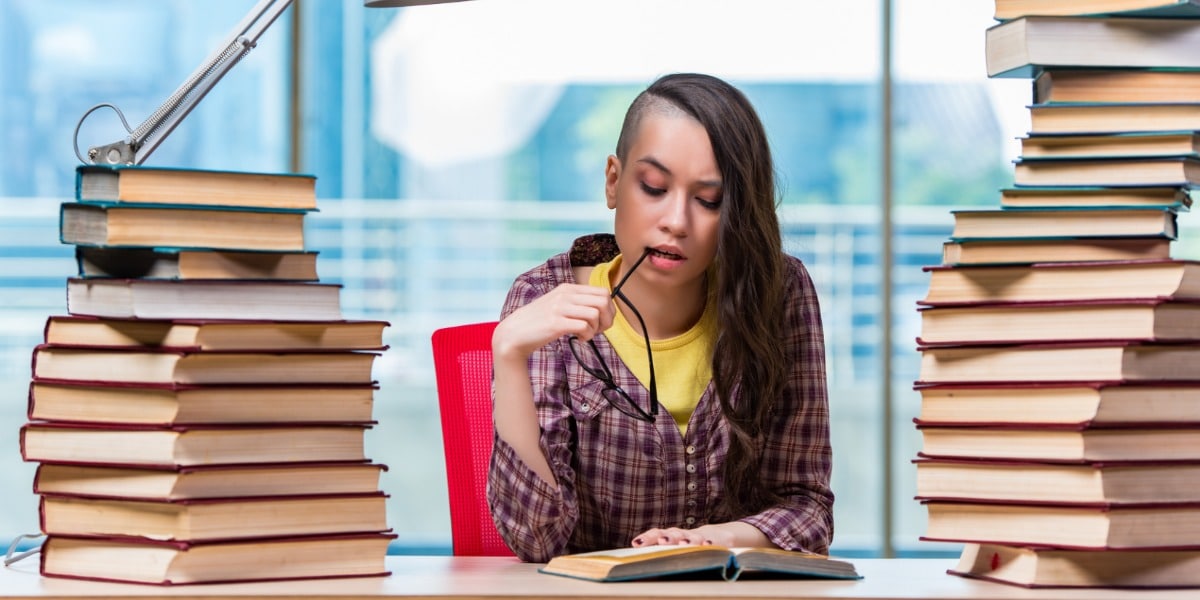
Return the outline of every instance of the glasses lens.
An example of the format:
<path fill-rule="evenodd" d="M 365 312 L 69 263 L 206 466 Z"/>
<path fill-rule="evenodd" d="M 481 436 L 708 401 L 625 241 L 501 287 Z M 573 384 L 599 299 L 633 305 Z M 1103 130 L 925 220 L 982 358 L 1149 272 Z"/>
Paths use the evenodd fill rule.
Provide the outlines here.
<path fill-rule="evenodd" d="M 615 385 L 606 364 L 593 344 L 589 343 L 586 347 L 576 337 L 570 337 L 569 346 L 576 360 L 586 372 L 610 386 Z"/>
<path fill-rule="evenodd" d="M 613 386 L 611 387 L 606 387 L 602 390 L 602 394 L 609 403 L 613 407 L 627 416 L 639 420 L 648 422 L 652 422 L 656 419 L 644 410 L 620 387 Z"/>

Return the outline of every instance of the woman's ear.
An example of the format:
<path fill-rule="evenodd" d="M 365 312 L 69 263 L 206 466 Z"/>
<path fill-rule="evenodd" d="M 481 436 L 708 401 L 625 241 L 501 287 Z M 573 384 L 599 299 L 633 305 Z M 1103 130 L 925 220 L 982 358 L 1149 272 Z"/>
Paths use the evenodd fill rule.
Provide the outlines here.
<path fill-rule="evenodd" d="M 614 210 L 616 206 L 617 190 L 617 186 L 621 171 L 621 164 L 619 159 L 614 155 L 609 155 L 607 159 L 605 171 L 605 191 L 607 207 Z"/>

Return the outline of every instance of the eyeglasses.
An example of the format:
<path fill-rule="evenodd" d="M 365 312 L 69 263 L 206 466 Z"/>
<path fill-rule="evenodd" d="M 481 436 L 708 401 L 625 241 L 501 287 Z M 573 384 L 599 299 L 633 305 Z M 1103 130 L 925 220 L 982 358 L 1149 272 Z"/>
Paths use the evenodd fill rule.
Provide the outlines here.
<path fill-rule="evenodd" d="M 644 320 L 636 308 L 620 290 L 630 276 L 649 254 L 650 250 L 646 249 L 641 256 L 631 267 L 613 289 L 610 297 L 620 299 L 636 317 L 644 337 L 650 372 L 649 386 L 650 410 L 648 411 L 639 406 L 627 392 L 617 385 L 612 373 L 593 339 L 588 341 L 596 364 L 590 364 L 582 358 L 579 347 L 580 342 L 575 336 L 569 337 L 569 346 L 576 360 L 584 370 L 604 384 L 601 394 L 610 405 L 629 417 L 646 422 L 654 422 L 659 408 L 652 355 L 650 342 Z"/>

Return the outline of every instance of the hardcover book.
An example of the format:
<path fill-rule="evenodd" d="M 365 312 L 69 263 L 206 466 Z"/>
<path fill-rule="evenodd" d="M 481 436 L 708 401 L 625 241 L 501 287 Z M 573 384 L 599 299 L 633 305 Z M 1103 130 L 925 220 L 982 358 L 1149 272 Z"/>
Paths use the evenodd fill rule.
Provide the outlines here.
<path fill-rule="evenodd" d="M 93 498 L 44 494 L 40 496 L 39 517 L 42 531 L 47 535 L 110 536 L 176 541 L 208 541 L 322 534 L 375 533 L 388 531 L 385 510 L 386 495 L 381 492 L 363 494 L 161 500 Z"/>
<path fill-rule="evenodd" d="M 1031 588 L 1122 588 L 1128 589 L 1200 587 L 1200 550 L 1115 550 L 1093 551 L 1031 546 L 965 543 L 958 563 L 949 572 L 955 575 Z"/>
<path fill-rule="evenodd" d="M 260 251 L 256 252 L 228 251 L 200 249 L 101 247 L 76 246 L 76 259 L 79 277 L 169 279 L 243 279 L 256 280 L 317 281 L 317 252 Z"/>
<path fill-rule="evenodd" d="M 954 345 L 1080 341 L 1093 340 L 1181 341 L 1200 340 L 1200 301 L 1168 301 L 1160 299 L 1133 299 L 1126 301 L 1075 301 L 1008 303 L 990 303 L 937 307 L 923 307 L 919 310 L 921 326 L 918 344 L 923 347 Z"/>
<path fill-rule="evenodd" d="M 1173 210 L 1157 208 L 1097 209 L 966 209 L 953 211 L 954 227 L 951 237 L 953 241 L 988 239 L 1048 239 L 1053 237 L 1064 238 L 1160 237 L 1174 239 L 1177 233 L 1176 216 Z"/>
<path fill-rule="evenodd" d="M 1143 102 L 1115 103 L 1059 103 L 1030 105 L 1030 134 L 1092 134 L 1137 131 L 1145 132 L 1158 131 L 1200 130 L 1200 103 L 1194 101 L 1185 103 Z"/>
<path fill-rule="evenodd" d="M 552 559 L 538 571 L 543 573 L 601 582 L 624 581 L 694 574 L 709 573 L 731 581 L 751 572 L 758 572 L 795 578 L 860 579 L 852 563 L 821 555 L 770 548 L 730 548 L 708 545 L 704 546 L 657 546 L 637 548 L 624 548 L 559 556 Z"/>
<path fill-rule="evenodd" d="M 938 459 L 921 458 L 914 461 L 917 474 L 917 498 L 923 500 L 1013 502 L 1031 504 L 1099 504 L 1200 503 L 1200 462 L 1112 462 L 1058 463 L 1002 460 Z"/>
<path fill-rule="evenodd" d="M 997 20 L 1007 20 L 1029 15 L 1072 15 L 1102 17 L 1107 16 L 1164 17 L 1200 17 L 1200 3 L 1196 0 L 995 0 L 994 5 L 995 9 L 994 16 Z"/>
<path fill-rule="evenodd" d="M 1046 69 L 1035 79 L 1033 89 L 1033 103 L 1038 104 L 1063 103 L 1193 103 L 1200 99 L 1200 71 L 1183 70 L 1129 69 L 1098 69 Z"/>
<path fill-rule="evenodd" d="M 1165 158 L 1183 156 L 1196 156 L 1200 151 L 1200 133 L 1189 131 L 1173 132 L 1122 132 L 1099 134 L 1032 134 L 1020 139 L 1022 157 L 1028 159 L 1042 158 L 1073 159 L 1156 158 Z M 1126 166 L 1117 163 L 1115 167 Z"/>
<path fill-rule="evenodd" d="M 126 319 L 94 317 L 79 315 L 53 315 L 48 317 L 44 331 L 44 341 L 51 345 L 144 348 L 161 347 L 196 350 L 359 350 L 384 351 L 383 331 L 389 324 L 384 321 L 352 320 L 314 321 L 223 320 L 187 319 Z"/>
<path fill-rule="evenodd" d="M 342 385 L 306 385 L 288 384 L 266 385 L 190 385 L 117 382 L 109 383 L 35 379 L 31 382 L 28 400 L 28 418 L 33 421 L 50 421 L 147 425 L 249 424 L 258 423 L 371 423 L 376 386 L 372 384 Z"/>
<path fill-rule="evenodd" d="M 928 423 L 973 424 L 1018 424 L 1039 425 L 1062 424 L 1125 425 L 1137 424 L 1200 423 L 1200 381 L 1167 383 L 1099 382 L 1012 382 L 1000 384 L 928 384 L 915 387 L 921 396 L 919 420 Z"/>
<path fill-rule="evenodd" d="M 1026 265 L 1049 262 L 1119 261 L 1138 260 L 1162 260 L 1171 258 L 1171 240 L 1167 238 L 1082 238 L 1064 239 L 1056 238 L 1034 239 L 983 239 L 943 242 L 942 264 L 946 266 L 971 265 Z"/>
<path fill-rule="evenodd" d="M 924 501 L 928 516 L 927 534 L 921 539 L 941 541 L 1049 546 L 1070 549 L 1110 550 L 1117 549 L 1175 549 L 1200 547 L 1200 504 L 1098 505 L 1041 505 Z"/>
<path fill-rule="evenodd" d="M 217 280 L 85 279 L 73 278 L 67 281 L 67 310 L 70 314 L 116 318 L 163 319 L 211 319 L 341 321 L 340 296 L 341 286 L 336 284 L 275 281 Z"/>
<path fill-rule="evenodd" d="M 301 536 L 250 540 L 224 540 L 213 542 L 181 542 L 112 538 L 48 536 L 40 551 L 40 571 L 43 576 L 52 577 L 160 585 L 174 585 L 305 579 L 378 576 L 390 575 L 384 565 L 388 544 L 398 536 L 388 533 L 351 535 Z"/>
<path fill-rule="evenodd" d="M 380 474 L 387 469 L 384 465 L 365 462 L 294 463 L 217 465 L 159 468 L 69 464 L 39 464 L 35 472 L 32 491 L 37 494 L 62 495 L 100 498 L 162 500 L 310 495 L 318 491 L 323 494 L 365 494 L 379 491 Z"/>
<path fill-rule="evenodd" d="M 1133 186 L 1111 187 L 1081 186 L 1021 186 L 1001 189 L 1000 204 L 1002 208 L 1046 209 L 1077 208 L 1113 208 L 1117 209 L 1139 207 L 1144 208 L 1155 207 L 1180 211 L 1187 211 L 1192 204 L 1192 199 L 1188 188 L 1173 186 Z"/>
<path fill-rule="evenodd" d="M 61 207 L 60 239 L 61 243 L 89 246 L 169 247 L 253 251 L 303 251 L 305 247 L 304 234 L 304 212 L 290 211 L 243 210 L 167 207 L 156 205 L 124 206 L 104 204 L 64 203 Z"/>
<path fill-rule="evenodd" d="M 366 425 L 332 425 L 184 426 L 162 427 L 47 423 L 27 423 L 20 428 L 20 454 L 25 461 L 64 464 L 160 467 L 276 463 L 365 461 L 364 445 Z"/>
<path fill-rule="evenodd" d="M 76 167 L 76 199 L 127 203 L 167 203 L 180 205 L 246 207 L 312 210 L 316 208 L 315 177 L 307 174 L 225 171 L 175 167 L 156 167 L 140 165 L 117 165 L 89 164 Z"/>
<path fill-rule="evenodd" d="M 1030 156 L 1021 158 L 1016 164 L 1014 170 L 1014 183 L 1019 186 L 1190 186 L 1200 182 L 1200 162 L 1194 154 L 1156 157 L 1127 157 L 1067 158 Z"/>
<path fill-rule="evenodd" d="M 1069 67 L 1194 69 L 1200 67 L 1200 59 L 1193 50 L 1200 42 L 1200 19 L 1144 18 L 1097 18 L 1086 16 L 1034 16 L 1030 15 L 1005 21 L 988 28 L 985 33 L 986 72 L 989 77 L 1034 77 L 1044 69 Z"/>
<path fill-rule="evenodd" d="M 1131 381 L 1148 382 L 1187 381 L 1195 379 L 1194 366 L 1200 359 L 1200 344 L 1155 343 L 1116 341 L 1090 341 L 1086 342 L 1055 342 L 981 346 L 934 346 L 921 348 L 920 378 L 918 383 L 969 383 L 1027 381 L 1063 381 L 1067 382 L 1098 381 L 1120 382 Z"/>
<path fill-rule="evenodd" d="M 1044 263 L 1020 266 L 930 266 L 924 268 L 931 275 L 927 296 L 917 304 L 930 306 L 1003 301 L 1018 302 L 1076 300 L 1127 300 L 1133 298 L 1200 299 L 1200 263 L 1186 260 L 1145 260 L 1139 261 Z"/>
<path fill-rule="evenodd" d="M 371 372 L 376 352 L 301 351 L 290 352 L 196 351 L 159 348 L 141 350 L 124 348 L 118 349 L 82 348 L 41 344 L 34 349 L 32 369 L 35 380 L 177 384 L 373 384 Z"/>
<path fill-rule="evenodd" d="M 1034 424 L 1012 425 L 968 425 L 927 423 L 917 420 L 917 426 L 922 438 L 921 456 L 933 458 L 1026 460 L 1050 462 L 1183 461 L 1200 461 L 1200 428 L 1192 424 L 1169 426 L 1146 425 L 1141 427 L 1134 425 L 1115 427 L 1093 426 L 1089 424 L 1067 425 Z"/>

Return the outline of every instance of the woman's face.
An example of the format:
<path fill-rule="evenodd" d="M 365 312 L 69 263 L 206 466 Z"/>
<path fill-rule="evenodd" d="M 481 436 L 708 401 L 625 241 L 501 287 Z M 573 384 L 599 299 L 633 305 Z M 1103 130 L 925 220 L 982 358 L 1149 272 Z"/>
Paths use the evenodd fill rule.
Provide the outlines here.
<path fill-rule="evenodd" d="M 703 282 L 703 276 L 716 254 L 720 207 L 723 196 L 721 177 L 707 133 L 701 124 L 686 114 L 672 112 L 646 114 L 623 162 L 614 156 L 609 156 L 606 168 L 606 194 L 608 207 L 615 210 L 615 231 L 617 242 L 629 265 L 646 249 L 651 248 L 652 252 L 634 274 L 656 286 L 679 287 Z"/>

